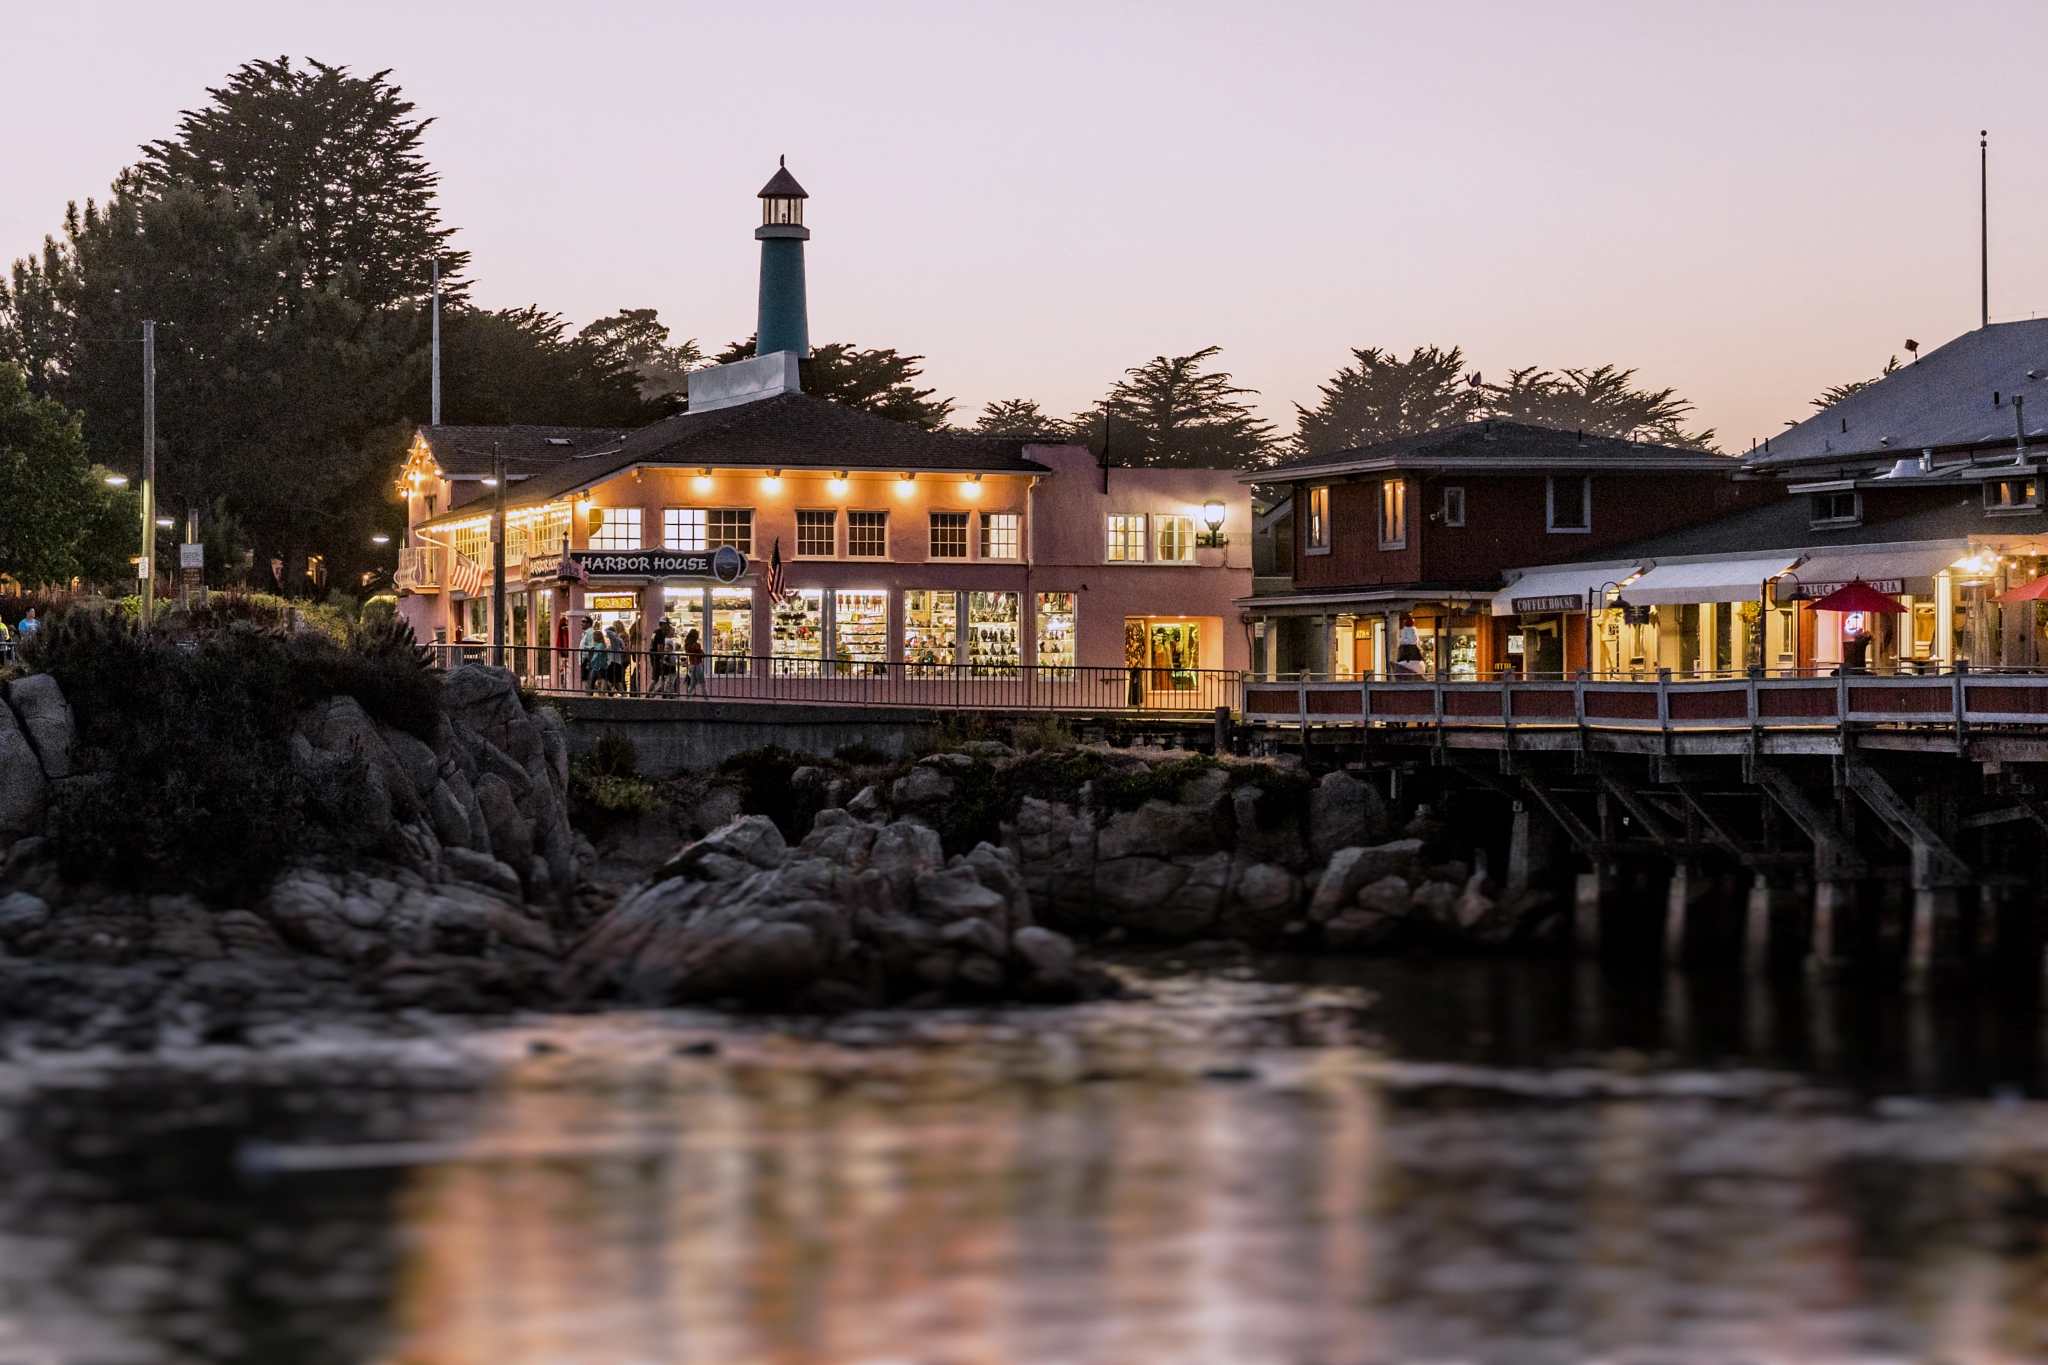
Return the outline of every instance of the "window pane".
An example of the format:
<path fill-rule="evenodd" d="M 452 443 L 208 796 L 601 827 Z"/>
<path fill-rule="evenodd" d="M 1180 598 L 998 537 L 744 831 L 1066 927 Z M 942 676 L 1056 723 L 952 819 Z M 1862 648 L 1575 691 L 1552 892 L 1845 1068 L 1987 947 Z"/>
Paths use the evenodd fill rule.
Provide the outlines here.
<path fill-rule="evenodd" d="M 1143 562 L 1145 558 L 1145 515 L 1111 514 L 1108 518 L 1108 541 L 1107 558 L 1113 562 Z"/>
<path fill-rule="evenodd" d="M 1319 486 L 1310 489 L 1308 493 L 1306 536 L 1307 547 L 1319 549 L 1329 548 L 1329 490 L 1327 486 Z"/>
<path fill-rule="evenodd" d="M 1043 677 L 1046 670 L 1053 670 L 1051 677 L 1070 677 L 1076 661 L 1075 608 L 1077 594 L 1069 592 L 1038 593 L 1036 608 L 1037 663 Z"/>
<path fill-rule="evenodd" d="M 594 527 L 590 539 L 590 548 L 597 550 L 638 550 L 641 546 L 641 509 L 636 507 L 621 508 L 592 508 L 591 521 L 601 523 Z"/>
<path fill-rule="evenodd" d="M 1158 558 L 1161 562 L 1185 563 L 1194 561 L 1194 525 L 1192 517 L 1165 515 L 1154 518 L 1158 529 Z"/>
<path fill-rule="evenodd" d="M 752 625 L 753 615 L 752 592 L 751 588 L 713 587 L 712 592 L 712 634 L 707 649 L 715 656 L 712 672 L 723 675 L 739 675 L 748 672 L 748 660 L 752 654 Z"/>
<path fill-rule="evenodd" d="M 1405 543 L 1405 480 L 1387 480 L 1381 484 L 1380 541 L 1383 547 L 1397 547 Z"/>
<path fill-rule="evenodd" d="M 810 674 L 813 670 L 802 666 L 802 661 L 821 661 L 823 657 L 823 593 L 821 589 L 794 589 L 772 608 L 772 652 L 778 672 Z"/>
<path fill-rule="evenodd" d="M 850 557 L 887 557 L 887 513 L 874 511 L 854 511 L 848 513 L 848 553 Z"/>
<path fill-rule="evenodd" d="M 932 512 L 930 516 L 930 558 L 967 558 L 967 530 L 968 514 L 964 512 Z"/>
<path fill-rule="evenodd" d="M 951 590 L 907 590 L 904 595 L 904 657 L 906 664 L 914 666 L 950 666 L 955 658 L 957 629 L 957 593 Z"/>
<path fill-rule="evenodd" d="M 752 555 L 752 509 L 713 509 L 708 512 L 707 551 L 729 546 L 745 554 Z"/>
<path fill-rule="evenodd" d="M 836 555 L 836 510 L 799 510 L 797 514 L 797 555 L 808 557 L 832 557 Z"/>
<path fill-rule="evenodd" d="M 680 551 L 702 551 L 706 549 L 706 514 L 703 508 L 669 508 L 664 510 L 664 541 L 667 548 Z"/>
<path fill-rule="evenodd" d="M 976 676 L 1004 676 L 1014 674 L 1020 661 L 1019 594 L 1012 592 L 974 592 L 969 594 L 969 665 Z"/>
<path fill-rule="evenodd" d="M 839 663 L 839 672 L 880 672 L 878 669 L 855 669 L 852 665 L 884 663 L 887 657 L 887 593 L 879 590 L 838 590 L 834 600 L 834 657 Z"/>
<path fill-rule="evenodd" d="M 1019 555 L 1020 526 L 1021 516 L 1014 513 L 984 513 L 981 518 L 980 539 L 980 554 L 983 559 L 1016 559 Z"/>

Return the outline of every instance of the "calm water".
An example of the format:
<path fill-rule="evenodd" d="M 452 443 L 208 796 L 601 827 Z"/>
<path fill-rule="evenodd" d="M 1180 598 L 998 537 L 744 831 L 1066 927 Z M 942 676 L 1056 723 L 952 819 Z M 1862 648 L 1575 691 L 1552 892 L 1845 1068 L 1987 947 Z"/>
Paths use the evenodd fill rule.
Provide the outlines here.
<path fill-rule="evenodd" d="M 2048 1105 L 2042 1101 L 2042 1023 L 2030 993 L 1978 989 L 1928 1008 L 1893 997 L 1540 965 L 1271 963 L 1171 984 L 1155 1000 L 1065 1011 L 855 1019 L 801 1032 L 685 1014 L 542 1019 L 489 1028 L 424 1021 L 413 1038 L 276 1037 L 266 1048 L 0 1068 L 0 1365 L 208 1362 L 461 1365 L 1141 1363 L 1956 1362 L 2048 1361 Z"/>

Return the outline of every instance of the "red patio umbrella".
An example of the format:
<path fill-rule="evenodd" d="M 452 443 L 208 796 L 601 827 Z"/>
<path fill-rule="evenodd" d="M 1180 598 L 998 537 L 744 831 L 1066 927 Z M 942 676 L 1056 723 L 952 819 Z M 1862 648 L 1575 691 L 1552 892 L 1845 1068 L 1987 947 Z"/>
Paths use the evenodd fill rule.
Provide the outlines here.
<path fill-rule="evenodd" d="M 2048 597 L 2048 575 L 2044 575 L 1999 595 L 1994 600 L 2002 603 L 2041 600 Z"/>
<path fill-rule="evenodd" d="M 1880 613 L 1902 613 L 1907 610 L 1904 604 L 1859 579 L 1809 604 L 1816 611 Z"/>

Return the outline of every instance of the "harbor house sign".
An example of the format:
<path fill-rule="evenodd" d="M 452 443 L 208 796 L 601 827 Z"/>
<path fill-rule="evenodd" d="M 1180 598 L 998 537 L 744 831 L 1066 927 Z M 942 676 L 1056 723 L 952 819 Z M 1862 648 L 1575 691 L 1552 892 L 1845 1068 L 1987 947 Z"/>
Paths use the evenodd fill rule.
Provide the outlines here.
<path fill-rule="evenodd" d="M 529 575 L 536 578 L 550 576 L 566 579 L 581 579 L 586 577 L 707 578 L 726 583 L 737 581 L 747 570 L 747 556 L 729 545 L 709 552 L 656 550 L 622 551 L 572 551 L 565 555 L 532 556 L 528 562 Z"/>

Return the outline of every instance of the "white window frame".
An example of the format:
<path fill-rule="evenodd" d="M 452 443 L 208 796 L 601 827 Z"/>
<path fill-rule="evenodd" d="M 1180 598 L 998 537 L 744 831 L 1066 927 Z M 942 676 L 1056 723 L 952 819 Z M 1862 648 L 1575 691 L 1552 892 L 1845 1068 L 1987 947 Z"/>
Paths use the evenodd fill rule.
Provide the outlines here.
<path fill-rule="evenodd" d="M 1377 517 L 1379 532 L 1379 549 L 1388 551 L 1403 550 L 1407 547 L 1406 524 L 1406 478 L 1398 477 L 1379 481 Z"/>
<path fill-rule="evenodd" d="M 1443 488 L 1442 514 L 1443 524 L 1448 527 L 1464 527 L 1466 517 L 1466 489 L 1462 486 L 1447 486 Z"/>
<path fill-rule="evenodd" d="M 701 552 L 707 548 L 708 516 L 706 509 L 699 507 L 671 507 L 663 509 L 663 536 L 665 548 L 678 551 Z"/>
<path fill-rule="evenodd" d="M 1108 563 L 1145 563 L 1149 532 L 1149 517 L 1142 513 L 1111 513 L 1106 515 L 1106 537 L 1105 556 Z M 1135 555 L 1129 553 L 1135 547 Z"/>
<path fill-rule="evenodd" d="M 617 552 L 622 551 L 636 551 L 642 548 L 643 515 L 640 506 L 624 507 L 604 507 L 599 509 L 602 514 L 602 522 L 598 531 L 589 537 L 590 550 Z M 622 537 L 616 528 L 622 519 L 626 528 Z"/>
<path fill-rule="evenodd" d="M 1554 534 L 1588 534 L 1592 531 L 1591 476 L 1552 475 L 1546 478 L 1546 532 Z M 1557 518 L 1557 498 L 1560 481 L 1570 482 L 1576 480 L 1579 492 L 1581 525 L 1559 525 Z"/>
<path fill-rule="evenodd" d="M 838 557 L 839 523 L 838 508 L 798 508 L 795 513 L 797 530 L 796 543 L 796 558 L 810 560 L 833 559 Z M 805 517 L 829 516 L 831 524 L 830 548 L 822 551 L 804 549 L 804 525 Z"/>
<path fill-rule="evenodd" d="M 966 561 L 970 556 L 970 518 L 968 512 L 949 509 L 929 509 L 928 516 L 927 558 L 931 560 Z M 942 516 L 959 518 L 960 552 L 956 555 L 948 554 L 942 555 L 937 552 L 939 523 L 937 519 Z M 947 528 L 949 532 L 954 529 L 950 524 Z"/>
<path fill-rule="evenodd" d="M 1331 553 L 1331 538 L 1329 521 L 1330 485 L 1310 485 L 1305 491 L 1303 519 L 1303 553 L 1311 556 Z"/>
<path fill-rule="evenodd" d="M 1196 563 L 1194 517 L 1174 514 L 1156 514 L 1152 516 L 1154 556 L 1156 562 L 1164 564 L 1191 564 Z M 1176 549 L 1179 553 L 1169 553 L 1169 535 L 1178 532 Z"/>
<path fill-rule="evenodd" d="M 981 560 L 1014 561 L 1021 557 L 1021 514 L 1014 512 L 979 512 L 977 547 Z M 1007 546 L 1007 553 L 1002 552 Z"/>
<path fill-rule="evenodd" d="M 847 558 L 885 560 L 889 558 L 888 515 L 887 509 L 849 509 L 847 517 Z M 872 516 L 881 518 L 881 538 L 879 550 L 875 553 L 856 552 L 853 516 Z"/>

